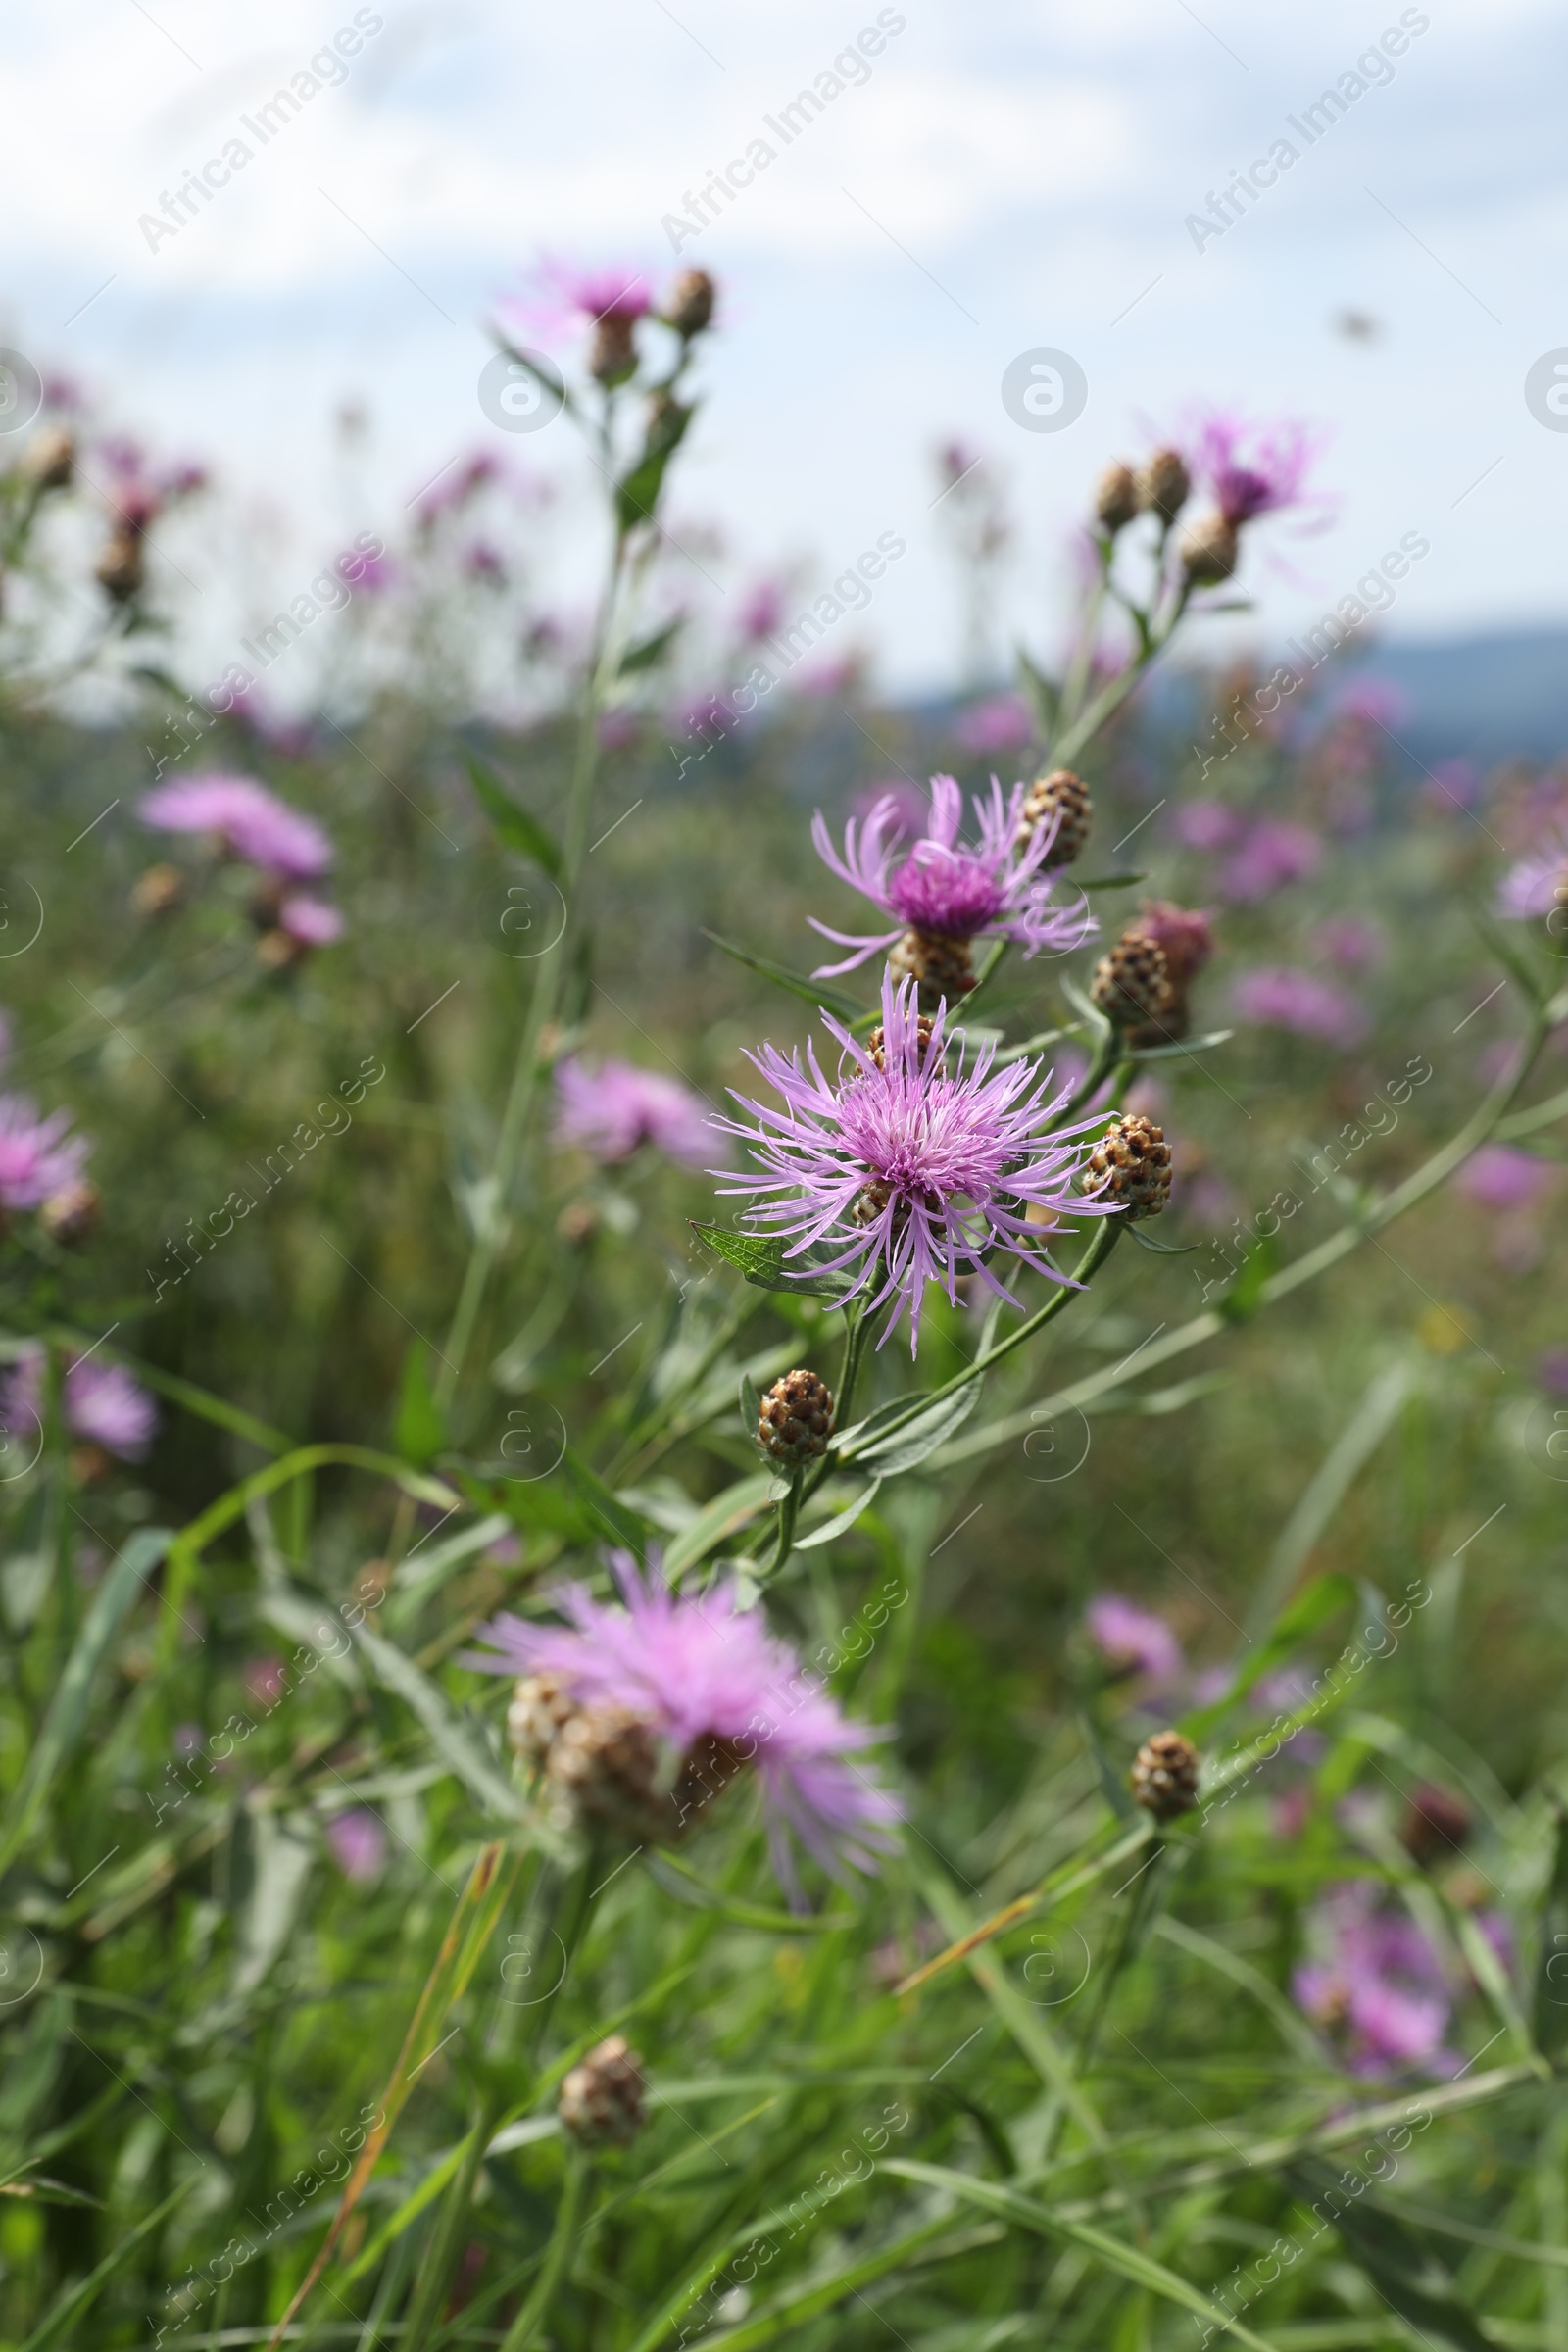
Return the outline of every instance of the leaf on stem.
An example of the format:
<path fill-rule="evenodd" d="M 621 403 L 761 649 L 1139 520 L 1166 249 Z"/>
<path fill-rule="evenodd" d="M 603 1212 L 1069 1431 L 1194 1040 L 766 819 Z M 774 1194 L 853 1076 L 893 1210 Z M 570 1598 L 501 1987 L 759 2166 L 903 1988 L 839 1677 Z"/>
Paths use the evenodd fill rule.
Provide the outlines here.
<path fill-rule="evenodd" d="M 556 843 L 536 817 L 513 799 L 494 770 L 467 746 L 460 746 L 460 754 L 478 800 L 503 845 L 540 867 L 553 879 L 560 878 L 562 856 Z"/>
<path fill-rule="evenodd" d="M 868 1017 L 873 1022 L 881 1016 L 874 1010 L 869 1014 L 848 992 L 784 966 L 745 949 L 706 929 L 704 935 L 729 956 L 789 992 L 835 1014 L 847 1023 Z"/>
<path fill-rule="evenodd" d="M 777 1238 L 738 1233 L 726 1227 L 688 1220 L 697 1236 L 720 1257 L 740 1271 L 747 1281 L 764 1290 L 840 1300 L 854 1280 L 848 1274 L 812 1274 L 809 1255 L 797 1259 L 801 1272 L 785 1271 L 783 1243 Z"/>

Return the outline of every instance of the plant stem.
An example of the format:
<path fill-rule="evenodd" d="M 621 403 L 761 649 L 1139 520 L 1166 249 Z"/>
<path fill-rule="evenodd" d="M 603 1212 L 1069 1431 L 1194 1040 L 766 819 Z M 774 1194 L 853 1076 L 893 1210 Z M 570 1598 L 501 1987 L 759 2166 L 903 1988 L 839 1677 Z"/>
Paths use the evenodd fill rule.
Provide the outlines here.
<path fill-rule="evenodd" d="M 503 2341 L 500 2352 L 528 2352 L 549 2313 L 549 2309 L 570 2254 L 589 2177 L 589 2164 L 579 2151 L 569 2152 L 566 2171 L 550 2244 L 542 2271 L 529 2297 Z"/>

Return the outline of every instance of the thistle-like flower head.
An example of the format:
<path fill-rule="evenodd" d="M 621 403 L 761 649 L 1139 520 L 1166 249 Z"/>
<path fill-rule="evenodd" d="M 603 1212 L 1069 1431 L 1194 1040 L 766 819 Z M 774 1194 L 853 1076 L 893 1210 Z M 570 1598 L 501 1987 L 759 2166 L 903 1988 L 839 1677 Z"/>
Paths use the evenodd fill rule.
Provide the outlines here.
<path fill-rule="evenodd" d="M 838 1072 L 830 1081 L 808 1045 L 804 1068 L 798 1051 L 787 1058 L 770 1046 L 748 1057 L 782 1101 L 779 1109 L 736 1096 L 757 1126 L 722 1118 L 712 1123 L 748 1144 L 760 1172 L 735 1179 L 725 1190 L 753 1196 L 747 1215 L 761 1230 L 786 1238 L 785 1265 L 828 1244 L 836 1254 L 811 1260 L 812 1275 L 857 1266 L 850 1294 L 866 1293 L 867 1311 L 891 1303 L 884 1342 L 907 1307 L 913 1351 L 926 1284 L 938 1281 L 953 1301 L 960 1274 L 972 1273 L 997 1297 L 1017 1304 L 987 1260 L 1004 1250 L 1056 1282 L 1067 1282 L 1046 1255 L 1045 1234 L 1059 1217 L 1113 1213 L 1109 1203 L 1074 1198 L 1073 1186 L 1085 1161 L 1081 1123 L 1051 1133 L 1068 1099 L 1037 1062 L 1024 1059 L 995 1069 L 991 1044 L 952 1073 L 947 1067 L 946 1007 L 922 1024 L 913 984 L 883 977 L 881 1045 L 875 1057 L 829 1015 L 822 1019 L 842 1052 Z"/>
<path fill-rule="evenodd" d="M 608 1061 L 594 1072 L 572 1056 L 561 1061 L 555 1074 L 558 1102 L 557 1133 L 563 1141 L 583 1148 L 604 1164 L 624 1160 L 645 1141 L 677 1162 L 701 1168 L 711 1150 L 710 1113 L 704 1101 L 678 1080 L 620 1061 Z"/>
<path fill-rule="evenodd" d="M 143 821 L 159 830 L 217 834 L 227 854 L 287 880 L 304 881 L 318 878 L 333 862 L 332 845 L 324 830 L 249 778 L 211 773 L 159 787 L 143 798 L 138 809 Z"/>
<path fill-rule="evenodd" d="M 932 938 L 967 941 L 982 935 L 1011 940 L 1030 957 L 1043 949 L 1065 951 L 1081 944 L 1097 928 L 1083 902 L 1071 907 L 1053 904 L 1053 880 L 1045 869 L 1057 825 L 1044 823 L 1019 847 L 1016 839 L 1027 789 L 1021 782 L 1006 796 L 994 776 L 989 796 L 976 796 L 973 803 L 980 838 L 972 848 L 957 842 L 964 805 L 956 779 L 942 774 L 932 779 L 932 804 L 923 833 L 901 859 L 895 858 L 903 834 L 899 806 L 892 793 L 882 795 L 863 820 L 849 820 L 842 857 L 835 849 L 820 811 L 813 820 L 813 843 L 827 866 L 896 921 L 897 929 L 876 935 L 847 935 L 810 917 L 818 933 L 857 952 L 840 964 L 821 967 L 817 977 L 848 971 L 896 942 L 906 927 Z"/>
<path fill-rule="evenodd" d="M 0 1095 L 0 1209 L 31 1209 L 79 1181 L 91 1146 L 84 1137 L 70 1135 L 71 1117 L 64 1109 L 42 1116 L 34 1102 L 23 1095 Z"/>

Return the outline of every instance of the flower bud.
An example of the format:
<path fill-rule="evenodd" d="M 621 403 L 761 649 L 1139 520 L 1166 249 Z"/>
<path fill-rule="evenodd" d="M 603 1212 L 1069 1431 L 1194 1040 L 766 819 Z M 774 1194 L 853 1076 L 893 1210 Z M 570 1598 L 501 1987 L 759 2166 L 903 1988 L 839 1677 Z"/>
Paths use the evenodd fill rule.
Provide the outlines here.
<path fill-rule="evenodd" d="M 1174 1043 L 1187 1036 L 1190 1025 L 1189 992 L 1193 981 L 1214 954 L 1214 937 L 1209 917 L 1200 910 L 1186 909 L 1170 902 L 1149 901 L 1142 903 L 1137 919 L 1138 926 L 1158 941 L 1167 961 L 1168 995 L 1153 1018 L 1129 1031 L 1127 1043 L 1136 1050 L 1146 1051 Z"/>
<path fill-rule="evenodd" d="M 116 528 L 102 550 L 94 565 L 95 578 L 115 604 L 129 603 L 140 591 L 144 582 L 142 533 L 131 526 L 123 525 Z"/>
<path fill-rule="evenodd" d="M 1118 1204 L 1132 1220 L 1160 1214 L 1168 1204 L 1172 1165 L 1172 1152 L 1161 1128 L 1141 1113 L 1121 1113 L 1089 1153 L 1083 1185 L 1084 1194 Z"/>
<path fill-rule="evenodd" d="M 49 1237 L 64 1247 L 74 1247 L 85 1241 L 98 1225 L 101 1208 L 101 1196 L 97 1187 L 83 1178 L 46 1199 L 38 1212 L 38 1224 Z"/>
<path fill-rule="evenodd" d="M 1153 452 L 1146 463 L 1138 478 L 1137 488 L 1141 509 L 1155 514 L 1166 526 L 1174 520 L 1189 497 L 1192 485 L 1189 470 L 1181 453 L 1166 446 Z"/>
<path fill-rule="evenodd" d="M 1152 933 L 1136 923 L 1129 925 L 1094 970 L 1090 993 L 1095 1005 L 1112 1022 L 1125 1030 L 1157 1017 L 1168 1001 L 1170 988 L 1168 966 L 1164 951 Z"/>
<path fill-rule="evenodd" d="M 634 317 L 624 312 L 611 310 L 596 319 L 589 360 L 589 372 L 603 386 L 610 388 L 625 381 L 634 372 L 637 363 Z"/>
<path fill-rule="evenodd" d="M 715 298 L 714 281 L 705 270 L 694 268 L 683 272 L 675 283 L 666 317 L 667 323 L 684 338 L 689 340 L 707 330 L 712 319 Z"/>
<path fill-rule="evenodd" d="M 757 1440 L 761 1450 L 782 1467 L 794 1469 L 825 1453 L 834 1428 L 834 1398 L 823 1381 L 811 1370 L 797 1368 L 776 1381 L 761 1400 Z"/>
<path fill-rule="evenodd" d="M 616 2034 L 605 2039 L 565 2076 L 561 2088 L 558 2111 L 564 2129 L 585 2148 L 630 2143 L 645 2123 L 645 2085 L 640 2059 L 623 2036 Z"/>
<path fill-rule="evenodd" d="M 1231 577 L 1239 561 L 1239 541 L 1237 529 L 1225 516 L 1216 512 L 1190 524 L 1183 533 L 1180 545 L 1181 560 L 1189 582 L 1195 585 L 1216 585 Z"/>
<path fill-rule="evenodd" d="M 1095 509 L 1097 518 L 1102 529 L 1113 536 L 1134 519 L 1140 511 L 1139 485 L 1132 468 L 1123 463 L 1117 462 L 1104 468 L 1097 485 Z"/>
<path fill-rule="evenodd" d="M 934 1016 L 921 1012 L 916 1018 L 918 1065 L 923 1069 L 935 1026 Z M 882 1024 L 878 1023 L 868 1034 L 865 1051 L 867 1057 L 878 1070 L 885 1070 L 885 1034 Z"/>
<path fill-rule="evenodd" d="M 1200 1756 L 1193 1742 L 1175 1730 L 1165 1730 L 1152 1736 L 1139 1749 L 1130 1775 L 1134 1798 L 1158 1822 L 1170 1821 L 1195 1808 L 1197 1798 Z"/>
<path fill-rule="evenodd" d="M 1088 786 L 1072 771 L 1060 767 L 1037 778 L 1026 795 L 1015 833 L 1015 848 L 1022 853 L 1041 826 L 1055 824 L 1054 836 L 1042 863 L 1043 872 L 1073 863 L 1086 844 L 1093 813 L 1093 802 Z"/>
<path fill-rule="evenodd" d="M 898 979 L 912 974 L 918 982 L 920 1008 L 934 1011 L 937 1003 L 966 995 L 976 984 L 969 939 L 908 929 L 889 954 L 888 968 Z"/>
<path fill-rule="evenodd" d="M 41 492 L 65 488 L 72 480 L 75 459 L 75 440 L 69 431 L 59 426 L 45 426 L 31 437 L 24 454 L 20 469 L 24 479 Z"/>
<path fill-rule="evenodd" d="M 141 915 L 154 916 L 169 913 L 182 902 L 185 889 L 184 877 L 178 868 L 171 863 L 161 862 L 148 867 L 139 877 L 129 893 L 132 910 Z"/>

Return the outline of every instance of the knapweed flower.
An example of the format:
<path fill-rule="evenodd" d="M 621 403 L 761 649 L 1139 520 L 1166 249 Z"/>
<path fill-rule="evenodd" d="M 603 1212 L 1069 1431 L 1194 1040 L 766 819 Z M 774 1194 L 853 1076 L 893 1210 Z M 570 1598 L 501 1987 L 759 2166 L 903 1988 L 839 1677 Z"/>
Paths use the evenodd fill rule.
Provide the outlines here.
<path fill-rule="evenodd" d="M 1364 972 L 1376 969 L 1384 959 L 1386 949 L 1384 934 L 1375 923 L 1353 916 L 1330 917 L 1315 926 L 1311 935 L 1311 946 L 1326 961 L 1348 971 Z"/>
<path fill-rule="evenodd" d="M 563 1060 L 556 1071 L 557 1134 L 561 1141 L 583 1148 L 603 1164 L 624 1161 L 645 1141 L 680 1164 L 703 1168 L 711 1152 L 710 1114 L 705 1102 L 682 1083 L 621 1061 L 609 1061 L 593 1072 L 574 1057 Z"/>
<path fill-rule="evenodd" d="M 1499 1215 L 1531 1207 L 1556 1183 L 1556 1168 L 1527 1152 L 1501 1143 L 1483 1146 L 1466 1162 L 1458 1178 L 1458 1188 L 1481 1206 Z"/>
<path fill-rule="evenodd" d="M 888 1830 L 902 1812 L 896 1797 L 854 1758 L 884 1735 L 847 1719 L 830 1696 L 802 1670 L 790 1646 L 770 1634 L 760 1610 L 742 1610 L 733 1582 L 723 1579 L 697 1596 L 672 1592 L 655 1556 L 644 1576 L 628 1552 L 610 1555 L 620 1605 L 601 1602 L 581 1584 L 566 1585 L 556 1596 L 568 1625 L 551 1628 L 503 1613 L 484 1630 L 494 1654 L 472 1654 L 466 1662 L 491 1672 L 533 1677 L 575 1709 L 603 1713 L 643 1729 L 658 1746 L 663 1788 L 653 1789 L 672 1841 L 712 1793 L 753 1763 L 760 1782 L 773 1868 L 793 1902 L 801 1900 L 793 1840 L 839 1880 L 847 1867 L 871 1874 L 894 1843 Z M 560 1736 L 570 1733 L 570 1720 L 563 1711 Z"/>
<path fill-rule="evenodd" d="M 1498 891 L 1498 912 L 1511 919 L 1540 919 L 1551 916 L 1558 907 L 1568 907 L 1568 829 L 1549 837 L 1543 847 L 1518 861 L 1503 878 Z"/>
<path fill-rule="evenodd" d="M 654 307 L 642 273 L 627 268 L 589 270 L 548 259 L 537 269 L 535 295 L 510 306 L 523 323 L 547 334 L 579 321 L 591 324 L 595 330 L 588 368 L 597 380 L 608 385 L 625 380 L 636 365 L 634 327 Z"/>
<path fill-rule="evenodd" d="M 747 1056 L 781 1099 L 782 1109 L 734 1096 L 758 1120 L 754 1128 L 723 1117 L 713 1123 L 749 1146 L 761 1172 L 736 1179 L 726 1191 L 754 1196 L 746 1214 L 755 1226 L 785 1239 L 784 1267 L 826 1244 L 835 1253 L 811 1262 L 811 1274 L 859 1267 L 847 1295 L 866 1294 L 866 1312 L 891 1301 L 884 1342 L 907 1307 L 913 1352 L 926 1284 L 938 1281 L 954 1302 L 960 1274 L 971 1273 L 997 1297 L 1017 1305 L 987 1260 L 1000 1250 L 1060 1284 L 1068 1281 L 1046 1256 L 1045 1236 L 1059 1217 L 1112 1213 L 1107 1203 L 1075 1198 L 1074 1186 L 1087 1160 L 1080 1134 L 1093 1118 L 1052 1135 L 1068 1098 L 1034 1061 L 1018 1060 L 993 1071 L 994 1046 L 984 1044 L 969 1066 L 947 1071 L 946 1006 L 930 1019 L 917 1015 L 914 982 L 883 976 L 882 1030 L 874 1054 L 825 1012 L 823 1022 L 842 1052 L 836 1079 L 825 1078 L 809 1044 L 804 1069 L 797 1050 L 787 1058 L 770 1046 Z"/>
<path fill-rule="evenodd" d="M 842 858 L 836 851 L 820 811 L 813 819 L 812 836 L 818 855 L 832 871 L 895 920 L 895 929 L 872 935 L 843 935 L 812 916 L 811 925 L 825 937 L 857 951 L 840 963 L 819 968 L 816 976 L 832 976 L 855 968 L 875 953 L 904 942 L 906 948 L 960 948 L 965 970 L 969 944 L 977 937 L 1004 938 L 1021 947 L 1026 958 L 1045 949 L 1063 951 L 1080 946 L 1096 927 L 1085 906 L 1066 907 L 1052 903 L 1053 880 L 1043 871 L 1054 835 L 1054 825 L 1041 825 L 1021 848 L 1016 840 L 1027 788 L 1020 782 L 1006 798 L 994 777 L 989 798 L 977 796 L 973 804 L 981 837 L 974 848 L 960 846 L 957 838 L 963 812 L 962 796 L 955 778 L 940 774 L 932 779 L 932 802 L 923 833 L 900 861 L 894 861 L 901 831 L 897 802 L 885 794 L 863 821 L 850 819 Z M 932 976 L 911 954 L 911 965 L 923 979 Z"/>
<path fill-rule="evenodd" d="M 1164 1620 L 1141 1609 L 1118 1593 L 1108 1592 L 1096 1596 L 1086 1608 L 1084 1622 L 1090 1639 L 1114 1676 L 1141 1675 L 1154 1683 L 1168 1685 L 1179 1678 L 1185 1661 L 1178 1640 Z"/>
<path fill-rule="evenodd" d="M 1322 858 L 1320 838 L 1305 827 L 1277 819 L 1263 819 L 1251 827 L 1221 870 L 1218 885 L 1224 896 L 1236 903 L 1253 903 L 1270 897 L 1284 887 L 1313 874 Z"/>
<path fill-rule="evenodd" d="M 1343 1048 L 1354 1046 L 1365 1034 L 1368 1023 L 1363 1009 L 1348 992 L 1305 971 L 1288 966 L 1260 967 L 1239 978 L 1232 992 L 1233 1007 L 1242 1020 L 1258 1025 L 1275 1027 Z"/>
<path fill-rule="evenodd" d="M 1030 742 L 1035 731 L 1032 715 L 1019 698 L 1009 693 L 988 698 L 964 710 L 954 723 L 954 735 L 964 749 L 977 755 L 1012 751 Z"/>
<path fill-rule="evenodd" d="M 1293 1977 L 1296 2003 L 1339 2044 L 1350 2073 L 1374 2080 L 1410 2069 L 1447 2077 L 1460 2062 L 1443 2046 L 1452 2005 L 1443 1960 L 1407 1914 L 1383 1905 L 1377 1889 L 1363 1881 L 1330 1889 L 1313 1917 L 1310 1934 L 1321 1956 L 1300 1965 Z"/>
<path fill-rule="evenodd" d="M 333 944 L 343 933 L 344 919 L 339 909 L 307 894 L 293 893 L 282 898 L 278 912 L 278 926 L 302 947 L 315 948 Z"/>
<path fill-rule="evenodd" d="M 138 805 L 143 821 L 160 830 L 217 835 L 226 854 L 289 881 L 315 880 L 332 865 L 332 845 L 323 830 L 251 779 L 215 773 L 158 787 Z"/>
<path fill-rule="evenodd" d="M 1200 420 L 1189 455 L 1193 473 L 1212 497 L 1218 514 L 1235 530 L 1264 515 L 1300 503 L 1307 473 L 1318 448 L 1317 439 L 1298 422 L 1290 421 L 1264 426 L 1217 412 Z"/>
<path fill-rule="evenodd" d="M 0 1210 L 31 1209 L 78 1182 L 91 1146 L 86 1138 L 70 1135 L 71 1113 L 61 1110 L 43 1116 L 33 1102 L 23 1095 L 0 1095 Z"/>
<path fill-rule="evenodd" d="M 378 1877 L 384 1867 L 387 1850 L 387 1834 L 381 1819 L 368 1807 L 350 1807 L 333 1815 L 325 1826 L 324 1838 L 335 1862 L 345 1877 L 353 1883 L 367 1884 Z"/>
<path fill-rule="evenodd" d="M 146 1453 L 158 1426 L 158 1410 L 152 1396 L 122 1367 L 82 1359 L 68 1369 L 63 1386 L 62 1414 L 69 1435 L 125 1459 L 136 1459 Z M 0 1393 L 0 1422 L 8 1434 L 38 1430 L 42 1423 L 44 1353 L 40 1347 L 18 1358 Z"/>

